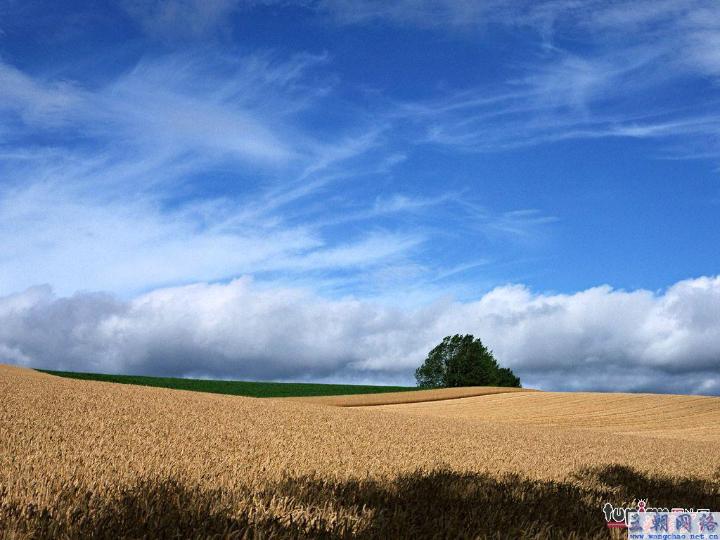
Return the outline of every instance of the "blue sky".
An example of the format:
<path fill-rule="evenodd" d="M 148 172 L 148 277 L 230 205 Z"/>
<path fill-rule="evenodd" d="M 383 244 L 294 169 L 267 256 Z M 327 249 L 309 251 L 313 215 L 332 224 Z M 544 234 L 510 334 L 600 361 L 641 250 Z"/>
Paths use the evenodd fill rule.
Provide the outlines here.
<path fill-rule="evenodd" d="M 461 323 L 441 322 L 447 314 L 487 305 L 500 292 L 519 302 L 529 318 L 535 303 L 587 301 L 588 324 L 568 321 L 570 335 L 597 332 L 595 314 L 614 313 L 587 291 L 602 291 L 609 298 L 650 298 L 637 332 L 612 350 L 568 343 L 567 333 L 551 339 L 572 362 L 642 364 L 649 382 L 627 388 L 667 389 L 662 373 L 690 364 L 707 392 L 720 392 L 720 344 L 709 336 L 720 329 L 718 229 L 720 140 L 720 8 L 714 1 L 617 1 L 479 2 L 430 0 L 281 2 L 170 0 L 59 3 L 0 0 L 0 291 L 6 305 L 22 305 L 47 322 L 59 303 L 77 315 L 77 326 L 64 330 L 75 336 L 90 326 L 102 335 L 73 342 L 62 366 L 217 376 L 408 381 L 420 351 L 447 333 L 464 330 L 480 334 L 536 385 L 554 386 L 539 374 L 556 360 L 512 349 L 513 331 L 489 326 L 486 310 Z M 323 313 L 353 309 L 412 322 L 392 332 L 359 329 L 343 337 L 351 343 L 374 343 L 363 356 L 341 348 L 318 352 L 316 324 L 276 318 L 262 323 L 305 332 L 294 347 L 313 359 L 327 353 L 328 367 L 316 370 L 284 349 L 250 344 L 262 331 L 232 344 L 215 334 L 201 336 L 181 350 L 193 350 L 186 363 L 159 361 L 169 329 L 142 338 L 142 351 L 118 345 L 104 332 L 122 316 L 134 321 L 140 308 L 169 293 L 189 311 L 201 311 L 186 287 L 206 287 L 201 303 L 221 291 L 234 299 L 239 286 L 257 302 L 256 322 L 271 304 L 285 314 L 299 296 Z M 18 328 L 0 336 L 0 350 L 12 362 L 55 366 L 47 352 L 58 345 L 31 343 Z M 430 330 L 391 353 L 382 343 L 417 331 L 416 324 Z M 684 282 L 707 291 L 699 300 L 672 300 L 673 291 L 686 291 Z M 163 304 L 152 318 L 167 321 L 169 308 Z M 662 354 L 651 350 L 675 331 Z M 89 361 L 87 347 L 104 350 Z M 278 369 L 255 370 L 260 360 Z M 430 311 L 432 323 L 418 322 Z"/>

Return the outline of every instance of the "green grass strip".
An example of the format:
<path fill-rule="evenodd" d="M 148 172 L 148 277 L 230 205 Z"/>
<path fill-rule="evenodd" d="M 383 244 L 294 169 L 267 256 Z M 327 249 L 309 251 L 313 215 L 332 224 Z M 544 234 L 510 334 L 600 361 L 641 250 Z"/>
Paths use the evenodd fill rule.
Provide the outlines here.
<path fill-rule="evenodd" d="M 357 385 L 301 383 L 259 382 L 214 380 L 126 375 L 119 375 L 75 372 L 43 370 L 36 370 L 41 372 L 62 377 L 84 380 L 100 381 L 203 392 L 254 397 L 262 398 L 283 397 L 322 396 L 379 393 L 417 390 L 417 387 L 391 386 Z"/>

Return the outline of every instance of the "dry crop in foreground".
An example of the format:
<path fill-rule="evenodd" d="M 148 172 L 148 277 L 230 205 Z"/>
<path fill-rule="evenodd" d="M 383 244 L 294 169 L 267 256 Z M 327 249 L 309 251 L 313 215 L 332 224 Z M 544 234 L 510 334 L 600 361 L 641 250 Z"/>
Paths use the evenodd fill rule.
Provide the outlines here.
<path fill-rule="evenodd" d="M 601 511 L 602 502 L 626 503 L 637 497 L 649 497 L 654 504 L 720 508 L 717 441 L 685 440 L 629 435 L 620 438 L 606 432 L 489 421 L 398 414 L 377 409 L 340 408 L 281 400 L 265 400 L 63 379 L 18 368 L 0 366 L 0 527 L 5 537 L 108 537 L 127 536 L 192 537 L 214 535 L 229 537 L 454 537 L 607 538 Z"/>

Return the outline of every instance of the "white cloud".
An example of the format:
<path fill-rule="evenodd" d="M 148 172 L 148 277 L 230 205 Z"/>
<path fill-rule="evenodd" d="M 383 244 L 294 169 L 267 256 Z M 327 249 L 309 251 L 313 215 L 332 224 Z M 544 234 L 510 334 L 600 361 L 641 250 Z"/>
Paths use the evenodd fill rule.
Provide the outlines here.
<path fill-rule="evenodd" d="M 0 61 L 0 112 L 5 111 L 18 113 L 21 120 L 27 124 L 39 124 L 51 127 L 56 127 L 64 121 L 66 112 L 70 109 L 82 106 L 84 96 L 81 91 L 68 81 L 56 81 L 48 83 L 44 81 L 38 81 L 12 66 Z"/>
<path fill-rule="evenodd" d="M 306 136 L 292 136 L 292 115 L 307 106 L 319 90 L 301 86 L 300 79 L 324 58 L 299 54 L 284 62 L 275 61 L 268 55 L 259 54 L 237 59 L 227 55 L 203 53 L 185 53 L 141 60 L 135 67 L 100 88 L 91 90 L 70 81 L 48 81 L 22 73 L 12 66 L 0 63 L 0 111 L 15 115 L 21 122 L 17 129 L 16 138 L 28 133 L 57 133 L 61 127 L 65 137 L 113 146 L 102 150 L 131 151 L 144 160 L 152 156 L 164 156 L 166 160 L 188 158 L 239 160 L 257 165 L 279 167 L 293 160 L 327 160 L 326 151 L 338 151 L 332 144 L 323 149 L 321 142 Z"/>
<path fill-rule="evenodd" d="M 464 303 L 440 300 L 411 308 L 394 307 L 391 297 L 384 302 L 324 298 L 310 291 L 242 278 L 226 284 L 200 284 L 155 290 L 124 303 L 104 294 L 83 294 L 58 298 L 45 286 L 0 299 L 0 347 L 5 361 L 37 367 L 113 372 L 237 378 L 393 382 L 411 382 L 413 370 L 444 335 L 455 332 L 476 334 L 493 349 L 502 364 L 512 367 L 528 385 L 549 389 L 624 390 L 720 394 L 720 276 L 684 280 L 657 294 L 646 290 L 624 291 L 602 286 L 571 294 L 537 294 L 520 285 L 499 286 L 476 301 Z"/>
<path fill-rule="evenodd" d="M 162 209 L 162 199 L 148 197 L 105 200 L 85 194 L 79 196 L 53 183 L 6 192 L 0 199 L 0 244 L 4 245 L 0 263 L 0 290 L 15 291 L 51 279 L 54 287 L 65 293 L 91 289 L 109 290 L 126 294 L 164 285 L 202 280 L 224 279 L 250 272 L 284 272 L 287 277 L 309 272 L 361 272 L 379 265 L 385 266 L 402 259 L 418 247 L 423 238 L 418 234 L 373 230 L 338 243 L 329 243 L 312 224 L 289 225 L 275 214 L 255 213 L 252 202 L 242 203 L 221 200 L 187 203 L 174 210 Z"/>
<path fill-rule="evenodd" d="M 370 22 L 391 22 L 431 28 L 441 26 L 462 27 L 470 25 L 477 25 L 497 17 L 498 11 L 502 12 L 507 10 L 503 2 L 492 0 L 394 0 L 387 1 L 376 0 L 323 0 L 316 3 L 316 7 L 331 14 L 341 24 L 354 24 Z"/>
<path fill-rule="evenodd" d="M 246 273 L 286 271 L 289 276 L 304 272 L 363 272 L 377 264 L 390 265 L 421 245 L 422 235 L 403 231 L 401 227 L 357 231 L 338 239 L 330 238 L 324 229 L 334 222 L 334 206 L 300 219 L 292 219 L 300 210 L 290 208 L 338 180 L 363 174 L 345 163 L 376 148 L 379 131 L 370 127 L 359 138 L 343 132 L 341 137 L 318 138 L 296 116 L 316 110 L 326 89 L 305 83 L 306 72 L 325 62 L 325 57 L 300 54 L 282 62 L 262 53 L 238 59 L 206 52 L 145 59 L 104 86 L 92 89 L 22 73 L 12 66 L 0 65 L 0 125 L 14 126 L 0 156 L 0 246 L 0 295 L 40 283 L 49 282 L 63 295 L 79 290 L 107 290 L 126 295 L 164 285 L 231 278 Z M 52 139 L 54 145 L 32 146 L 26 139 L 38 137 Z M 204 186 L 221 176 L 222 188 L 217 192 Z"/>
<path fill-rule="evenodd" d="M 148 34 L 165 38 L 192 37 L 196 38 L 205 36 L 221 27 L 226 23 L 229 16 L 247 2 L 236 0 L 123 0 L 121 4 L 128 13 L 138 21 Z"/>
<path fill-rule="evenodd" d="M 390 120 L 371 125 L 359 120 L 320 135 L 301 118 L 322 113 L 328 89 L 308 83 L 309 72 L 328 62 L 324 55 L 295 55 L 282 62 L 264 53 L 231 60 L 221 53 L 198 52 L 143 59 L 134 68 L 95 88 L 23 73 L 11 66 L 0 64 L 0 125 L 13 127 L 0 154 L 0 245 L 0 295 L 49 282 L 62 295 L 81 290 L 109 290 L 124 297 L 158 287 L 192 282 L 230 279 L 239 275 L 284 272 L 290 281 L 317 279 L 314 288 L 343 293 L 360 284 L 376 295 L 398 283 L 411 267 L 415 286 L 432 281 L 434 268 L 419 261 L 434 234 L 449 234 L 444 228 L 450 220 L 458 225 L 452 234 L 501 235 L 516 240 L 542 228 L 550 217 L 513 211 L 500 213 L 469 205 L 470 197 L 446 192 L 437 197 L 384 193 L 370 184 L 405 159 L 394 147 L 384 147 Z M 37 140 L 52 141 L 41 146 L 27 142 Z M 347 183 L 358 191 L 343 193 Z"/>
<path fill-rule="evenodd" d="M 395 114 L 398 119 L 406 121 L 417 129 L 419 140 L 467 151 L 491 152 L 565 140 L 619 137 L 653 138 L 665 143 L 674 141 L 677 147 L 682 141 L 688 156 L 711 135 L 720 133 L 720 123 L 713 109 L 703 102 L 675 108 L 649 105 L 644 97 L 651 92 L 662 94 L 662 86 L 684 74 L 666 67 L 669 60 L 663 56 L 664 52 L 648 47 L 620 47 L 612 51 L 580 56 L 559 50 L 547 53 L 533 65 L 519 68 L 520 75 L 496 86 L 483 86 L 457 91 L 432 99 L 399 105 Z"/>
<path fill-rule="evenodd" d="M 715 140 L 720 131 L 712 98 L 718 95 L 712 81 L 720 74 L 720 56 L 716 45 L 720 39 L 720 8 L 714 0 L 634 0 L 608 3 L 601 0 L 568 0 L 504 2 L 456 2 L 444 0 L 403 0 L 383 2 L 364 0 L 353 2 L 327 0 L 316 5 L 342 24 L 401 24 L 430 29 L 472 41 L 489 26 L 500 27 L 520 37 L 516 46 L 525 52 L 523 60 L 509 55 L 506 68 L 518 72 L 498 85 L 483 85 L 449 91 L 446 87 L 437 99 L 405 104 L 395 114 L 410 121 L 419 131 L 419 140 L 467 151 L 497 151 L 563 140 L 627 136 L 659 139 L 665 142 L 669 155 L 690 157 L 720 157 L 720 146 L 707 141 L 708 132 Z M 687 84 L 688 80 L 707 87 L 707 100 L 697 99 L 682 108 L 671 109 L 659 99 L 647 100 L 648 95 L 662 96 L 665 88 L 674 84 Z"/>

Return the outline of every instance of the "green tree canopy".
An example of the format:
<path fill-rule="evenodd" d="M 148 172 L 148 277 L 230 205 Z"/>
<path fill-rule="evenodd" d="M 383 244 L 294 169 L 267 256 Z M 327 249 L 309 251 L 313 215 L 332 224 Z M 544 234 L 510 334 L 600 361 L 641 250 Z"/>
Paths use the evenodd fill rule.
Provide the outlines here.
<path fill-rule="evenodd" d="M 509 368 L 501 368 L 494 357 L 492 352 L 483 345 L 480 339 L 476 339 L 473 335 L 457 335 L 445 337 L 441 343 L 431 350 L 423 364 L 415 372 L 418 387 L 426 388 L 454 387 L 467 386 L 490 386 L 521 387 L 520 380 Z"/>

